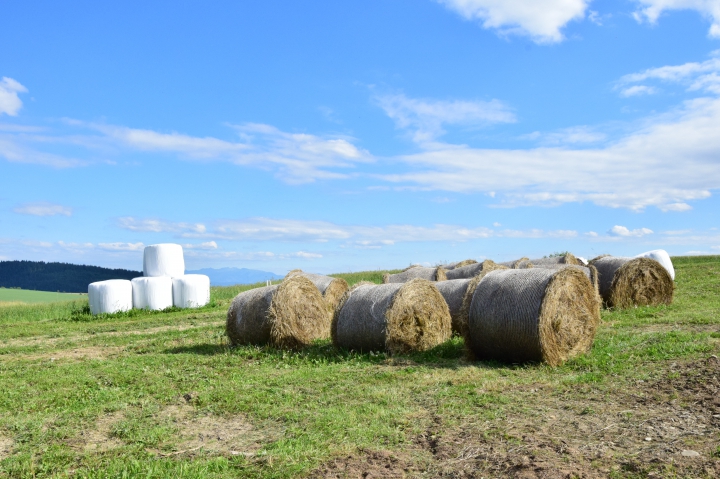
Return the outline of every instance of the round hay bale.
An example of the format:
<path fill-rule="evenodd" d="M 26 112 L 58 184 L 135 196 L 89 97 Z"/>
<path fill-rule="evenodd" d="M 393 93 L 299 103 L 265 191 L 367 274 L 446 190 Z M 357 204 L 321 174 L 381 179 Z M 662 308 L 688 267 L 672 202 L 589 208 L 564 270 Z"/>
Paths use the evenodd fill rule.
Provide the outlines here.
<path fill-rule="evenodd" d="M 415 266 L 396 274 L 383 274 L 383 284 L 394 283 L 406 283 L 413 279 L 424 279 L 430 281 L 444 281 L 446 279 L 446 273 L 442 266 L 434 267 L 429 267 Z"/>
<path fill-rule="evenodd" d="M 574 268 L 551 269 L 533 268 L 524 270 L 492 271 L 482 278 L 474 292 L 470 308 L 465 340 L 469 349 L 476 358 L 518 362 L 541 361 L 556 366 L 590 348 L 600 320 L 600 311 L 595 291 L 590 281 L 582 271 Z"/>
<path fill-rule="evenodd" d="M 456 279 L 438 282 L 435 286 L 443 297 L 448 307 L 451 318 L 451 329 L 454 334 L 461 334 L 461 321 L 460 316 L 464 297 L 468 286 L 472 279 L 468 278 L 466 279 Z"/>
<path fill-rule="evenodd" d="M 478 263 L 477 262 L 477 261 L 473 259 L 467 259 L 462 261 L 441 265 L 443 269 L 447 271 L 451 270 L 472 264 Z"/>
<path fill-rule="evenodd" d="M 471 279 L 466 288 L 462 301 L 460 310 L 458 314 L 457 325 L 457 332 L 464 337 L 466 336 L 468 325 L 468 320 L 470 307 L 474 293 L 478 285 L 483 278 L 492 271 L 509 269 L 508 267 L 494 263 L 494 266 L 481 272 Z"/>
<path fill-rule="evenodd" d="M 657 261 L 647 258 L 636 258 L 604 256 L 593 259 L 590 264 L 597 268 L 599 276 L 599 292 L 606 305 L 617 308 L 626 308 L 637 306 L 668 304 L 672 303 L 674 291 L 674 283 L 667 270 Z"/>
<path fill-rule="evenodd" d="M 639 254 L 635 256 L 637 258 L 642 257 L 656 260 L 667 270 L 672 280 L 676 279 L 675 278 L 675 273 L 673 264 L 669 255 L 665 250 L 659 249 Z"/>
<path fill-rule="evenodd" d="M 132 289 L 132 297 L 133 307 L 137 309 L 162 310 L 173 306 L 173 282 L 172 278 L 165 276 L 159 276 L 155 277 L 139 277 L 131 279 Z"/>
<path fill-rule="evenodd" d="M 180 308 L 198 308 L 207 305 L 210 301 L 210 280 L 208 276 L 196 274 L 190 274 L 172 278 L 172 285 L 173 305 Z"/>
<path fill-rule="evenodd" d="M 338 347 L 362 351 L 386 351 L 393 354 L 427 350 L 446 341 L 451 336 L 451 317 L 447 304 L 433 283 L 423 279 L 414 279 L 406 283 L 394 283 L 375 285 L 371 283 L 357 284 L 347 293 L 337 308 L 333 319 L 332 330 L 333 343 Z"/>
<path fill-rule="evenodd" d="M 280 284 L 250 290 L 237 295 L 232 302 L 227 314 L 226 331 L 232 345 L 247 344 L 269 344 L 286 349 L 297 349 L 309 345 L 313 340 L 330 337 L 330 323 L 326 303 L 317 287 L 307 277 L 296 275 L 286 279 Z"/>
<path fill-rule="evenodd" d="M 161 276 L 176 277 L 184 275 L 185 267 L 182 245 L 176 244 L 166 243 L 164 244 L 157 244 L 146 246 L 143 253 L 143 276 L 148 277 L 157 277 Z"/>
<path fill-rule="evenodd" d="M 327 305 L 330 317 L 331 318 L 340 300 L 349 288 L 348 284 L 344 279 L 304 272 L 298 269 L 289 272 L 286 276 L 286 278 L 296 275 L 300 275 L 309 279 L 318 289 L 322 295 Z"/>
<path fill-rule="evenodd" d="M 498 264 L 506 267 L 512 269 L 520 269 L 521 265 L 525 265 L 530 261 L 528 257 L 523 257 L 517 260 L 498 263 Z"/>
<path fill-rule="evenodd" d="M 583 265 L 572 253 L 567 253 L 559 256 L 554 256 L 536 259 L 529 260 L 530 263 L 535 267 L 546 265 L 564 264 L 569 265 Z"/>
<path fill-rule="evenodd" d="M 462 279 L 468 279 L 477 276 L 480 272 L 493 270 L 498 268 L 498 264 L 491 260 L 485 260 L 481 263 L 475 263 L 460 267 L 446 272 L 446 276 L 447 280 Z"/>
<path fill-rule="evenodd" d="M 133 306 L 133 289 L 131 281 L 115 279 L 117 280 L 108 280 L 90 283 L 88 286 L 88 293 L 89 307 L 92 315 L 114 313 L 122 311 L 129 311 Z"/>

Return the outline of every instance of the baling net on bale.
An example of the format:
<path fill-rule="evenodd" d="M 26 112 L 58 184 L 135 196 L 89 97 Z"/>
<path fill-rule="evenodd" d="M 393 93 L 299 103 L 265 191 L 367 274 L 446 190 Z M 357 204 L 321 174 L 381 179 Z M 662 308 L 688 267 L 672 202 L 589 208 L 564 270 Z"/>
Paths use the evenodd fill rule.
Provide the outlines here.
<path fill-rule="evenodd" d="M 461 334 L 461 320 L 460 316 L 464 297 L 468 286 L 472 279 L 457 279 L 438 282 L 435 285 L 447 304 L 451 318 L 451 326 L 453 334 Z"/>
<path fill-rule="evenodd" d="M 299 269 L 290 271 L 286 276 L 286 278 L 296 275 L 304 276 L 312 282 L 319 290 L 327 304 L 330 321 L 339 302 L 345 293 L 348 291 L 349 287 L 345 279 L 303 272 Z"/>
<path fill-rule="evenodd" d="M 465 259 L 467 260 L 440 265 L 443 269 L 447 271 L 451 270 L 472 264 L 478 263 L 476 262 L 478 261 L 471 259 Z"/>
<path fill-rule="evenodd" d="M 553 269 L 534 268 L 530 269 L 493 271 L 482 277 L 474 292 L 470 307 L 465 342 L 470 352 L 478 359 L 492 359 L 515 362 L 542 361 L 555 366 L 590 349 L 600 320 L 600 310 L 595 290 L 587 276 L 580 270 L 572 268 Z"/>
<path fill-rule="evenodd" d="M 447 305 L 433 282 L 422 279 L 414 279 L 406 283 L 393 283 L 378 285 L 365 282 L 356 284 L 345 296 L 336 310 L 332 325 L 332 338 L 335 346 L 359 351 L 385 351 L 394 354 L 428 350 L 446 341 L 451 336 L 451 316 Z"/>
<path fill-rule="evenodd" d="M 674 283 L 667 270 L 657 261 L 647 258 L 635 258 L 608 256 L 596 257 L 589 263 L 598 270 L 600 295 L 607 306 L 618 308 L 628 308 L 634 306 L 653 306 L 672 303 L 674 291 Z"/>
<path fill-rule="evenodd" d="M 307 346 L 314 340 L 328 338 L 330 334 L 330 323 L 326 303 L 317 287 L 307 278 L 297 275 L 285 279 L 281 284 L 254 289 L 241 293 L 235 297 L 227 313 L 226 332 L 232 345 L 249 344 L 270 344 L 282 349 L 297 349 Z"/>
<path fill-rule="evenodd" d="M 530 260 L 526 257 L 519 258 L 521 259 L 516 260 L 498 263 L 499 265 L 504 266 L 511 269 L 518 269 L 530 267 L 528 264 Z"/>
<path fill-rule="evenodd" d="M 485 260 L 481 263 L 476 263 L 456 268 L 445 273 L 447 280 L 460 279 L 466 279 L 474 277 L 484 271 L 490 271 L 499 267 L 500 266 L 491 260 Z"/>
<path fill-rule="evenodd" d="M 583 265 L 572 253 L 566 253 L 561 255 L 542 258 L 534 259 L 530 259 L 525 261 L 521 261 L 518 266 L 521 267 L 528 267 L 523 265 L 528 263 L 535 267 L 539 267 L 549 265 L 565 264 L 566 265 Z"/>
<path fill-rule="evenodd" d="M 430 281 L 442 281 L 446 280 L 446 273 L 442 266 L 432 267 L 413 266 L 397 274 L 383 274 L 383 284 L 394 283 L 405 283 L 410 281 L 413 279 L 424 279 Z"/>

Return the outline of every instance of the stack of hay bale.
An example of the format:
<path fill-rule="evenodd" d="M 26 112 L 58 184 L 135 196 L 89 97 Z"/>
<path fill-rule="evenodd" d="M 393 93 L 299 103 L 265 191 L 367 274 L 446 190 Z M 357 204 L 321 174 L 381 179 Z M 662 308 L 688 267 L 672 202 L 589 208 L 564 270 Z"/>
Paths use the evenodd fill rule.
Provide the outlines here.
<path fill-rule="evenodd" d="M 161 310 L 174 306 L 181 308 L 196 308 L 208 304 L 210 299 L 210 281 L 208 276 L 194 274 L 186 275 L 182 246 L 175 244 L 158 244 L 148 246 L 144 249 L 143 264 L 143 276 L 130 280 L 111 280 L 92 283 L 88 286 L 89 303 L 92 314 L 111 313 L 128 310 L 132 308 L 140 309 Z"/>

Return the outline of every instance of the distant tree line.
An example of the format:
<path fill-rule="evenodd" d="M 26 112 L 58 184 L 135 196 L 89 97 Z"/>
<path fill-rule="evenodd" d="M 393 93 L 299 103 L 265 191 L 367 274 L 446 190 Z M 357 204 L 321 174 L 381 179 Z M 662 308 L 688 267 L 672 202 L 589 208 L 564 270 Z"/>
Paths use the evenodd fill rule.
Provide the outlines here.
<path fill-rule="evenodd" d="M 31 261 L 0 261 L 0 287 L 47 291 L 71 292 L 75 293 L 86 292 L 89 283 L 111 279 L 131 279 L 142 275 L 142 272 L 122 269 L 111 269 L 94 266 L 79 265 L 55 262 L 50 263 Z"/>

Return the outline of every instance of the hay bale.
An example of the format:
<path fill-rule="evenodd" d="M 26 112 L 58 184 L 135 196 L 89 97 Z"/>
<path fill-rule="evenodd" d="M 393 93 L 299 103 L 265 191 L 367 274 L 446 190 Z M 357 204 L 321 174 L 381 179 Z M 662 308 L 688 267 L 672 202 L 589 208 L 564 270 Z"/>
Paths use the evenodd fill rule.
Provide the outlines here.
<path fill-rule="evenodd" d="M 355 285 L 345 296 L 335 312 L 332 327 L 332 335 L 334 346 L 361 351 L 386 351 L 393 354 L 427 350 L 446 341 L 451 336 L 451 317 L 447 304 L 432 281 L 421 279 L 414 279 L 406 283 L 393 283 L 378 285 L 366 282 Z"/>
<path fill-rule="evenodd" d="M 658 249 L 639 254 L 634 257 L 638 258 L 642 257 L 656 260 L 667 270 L 672 280 L 674 280 L 675 276 L 674 266 L 668 253 L 664 250 Z"/>
<path fill-rule="evenodd" d="M 526 264 L 530 261 L 528 257 L 523 257 L 517 260 L 498 263 L 498 264 L 506 267 L 512 269 L 521 269 L 521 267 L 528 268 L 526 267 L 531 267 L 531 265 L 529 266 Z"/>
<path fill-rule="evenodd" d="M 348 283 L 344 279 L 304 272 L 298 269 L 289 272 L 286 276 L 286 278 L 296 275 L 300 275 L 309 279 L 318 289 L 322 295 L 327 305 L 329 312 L 331 318 L 339 302 L 343 296 L 349 289 Z"/>
<path fill-rule="evenodd" d="M 143 257 L 143 276 L 150 277 L 168 276 L 169 277 L 178 277 L 184 275 L 185 267 L 182 245 L 176 244 L 156 244 L 145 247 Z"/>
<path fill-rule="evenodd" d="M 383 284 L 394 283 L 405 283 L 410 281 L 413 279 L 424 279 L 430 281 L 442 281 L 446 280 L 446 273 L 442 266 L 434 267 L 413 266 L 404 270 L 400 273 L 394 274 L 383 274 Z"/>
<path fill-rule="evenodd" d="M 440 265 L 443 269 L 447 271 L 451 270 L 472 264 L 478 263 L 477 262 L 477 261 L 473 259 L 468 259 L 461 261 L 447 264 L 443 265 Z"/>
<path fill-rule="evenodd" d="M 88 293 L 89 307 L 92 315 L 113 313 L 132 309 L 133 305 L 133 290 L 132 283 L 128 280 L 108 280 L 90 283 L 88 286 Z"/>
<path fill-rule="evenodd" d="M 589 263 L 597 269 L 599 276 L 599 289 L 601 297 L 608 307 L 627 308 L 634 306 L 672 304 L 674 289 L 674 283 L 667 270 L 658 262 L 652 259 L 644 258 L 615 257 L 606 255 L 594 259 Z"/>
<path fill-rule="evenodd" d="M 158 276 L 156 277 L 139 277 L 131 279 L 132 291 L 133 307 L 137 309 L 162 310 L 173 306 L 173 282 L 171 278 L 166 276 Z"/>
<path fill-rule="evenodd" d="M 286 279 L 280 284 L 250 290 L 237 295 L 232 302 L 227 314 L 226 331 L 232 345 L 247 344 L 269 344 L 286 349 L 296 349 L 309 345 L 313 340 L 328 338 L 330 334 L 330 323 L 326 303 L 318 289 L 307 277 L 296 275 Z"/>
<path fill-rule="evenodd" d="M 554 265 L 558 264 L 575 265 L 582 265 L 578 258 L 576 258 L 572 253 L 567 253 L 564 255 L 547 257 L 543 258 L 533 259 L 527 260 L 534 267 L 545 265 Z M 525 261 L 520 264 L 526 263 Z"/>
<path fill-rule="evenodd" d="M 178 277 L 172 278 L 172 283 L 173 305 L 180 308 L 198 308 L 207 305 L 210 301 L 210 280 L 208 276 L 197 274 L 188 274 Z"/>
<path fill-rule="evenodd" d="M 476 263 L 456 268 L 445 273 L 447 280 L 460 279 L 468 279 L 476 276 L 483 271 L 488 271 L 499 268 L 498 264 L 491 260 L 486 260 L 481 263 Z"/>
<path fill-rule="evenodd" d="M 543 361 L 551 365 L 559 365 L 571 358 L 587 351 L 591 347 L 600 319 L 600 311 L 596 293 L 590 281 L 581 270 L 573 268 L 562 268 L 558 270 L 539 268 L 492 271 L 482 278 L 474 292 L 470 307 L 465 340 L 470 351 L 477 358 L 518 362 L 531 361 Z"/>
<path fill-rule="evenodd" d="M 470 277 L 465 279 L 455 279 L 438 282 L 435 285 L 447 304 L 451 318 L 451 329 L 454 334 L 461 334 L 461 314 L 463 302 L 467 288 L 472 280 Z"/>

